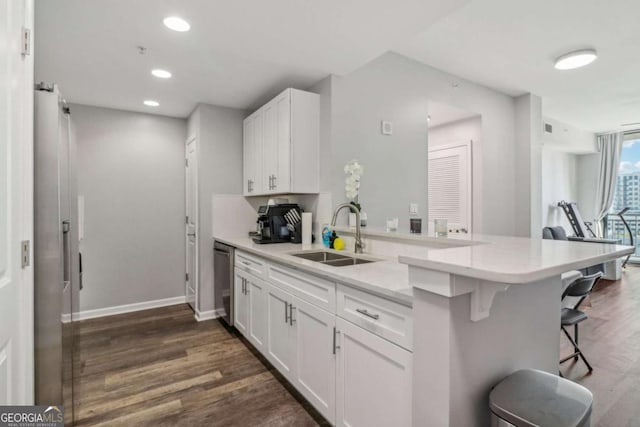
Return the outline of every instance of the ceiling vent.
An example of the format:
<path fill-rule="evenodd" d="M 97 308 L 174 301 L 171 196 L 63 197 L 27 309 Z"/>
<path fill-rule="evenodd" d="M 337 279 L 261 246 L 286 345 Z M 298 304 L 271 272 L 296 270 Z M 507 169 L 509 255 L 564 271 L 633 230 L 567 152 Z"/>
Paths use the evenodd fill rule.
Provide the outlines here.
<path fill-rule="evenodd" d="M 553 127 L 552 125 L 548 123 L 544 123 L 544 131 L 547 133 L 553 133 Z"/>

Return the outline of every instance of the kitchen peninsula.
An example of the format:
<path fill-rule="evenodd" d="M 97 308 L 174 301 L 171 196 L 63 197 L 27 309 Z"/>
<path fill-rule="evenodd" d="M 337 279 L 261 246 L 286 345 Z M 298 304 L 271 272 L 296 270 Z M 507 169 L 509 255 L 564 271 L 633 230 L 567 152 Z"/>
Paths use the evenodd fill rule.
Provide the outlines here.
<path fill-rule="evenodd" d="M 312 260 L 306 254 L 325 252 L 337 254 L 318 245 L 258 245 L 246 237 L 214 237 L 236 248 L 236 296 L 236 316 L 241 315 L 246 329 L 238 328 L 248 339 L 332 424 L 358 426 L 364 425 L 429 426 L 489 426 L 488 394 L 491 388 L 504 377 L 521 368 L 533 368 L 558 373 L 562 273 L 621 257 L 633 252 L 633 247 L 482 235 L 455 236 L 440 238 L 363 230 L 366 254 L 342 253 L 363 263 L 340 267 Z M 249 299 L 246 310 L 238 306 L 248 294 Z"/>

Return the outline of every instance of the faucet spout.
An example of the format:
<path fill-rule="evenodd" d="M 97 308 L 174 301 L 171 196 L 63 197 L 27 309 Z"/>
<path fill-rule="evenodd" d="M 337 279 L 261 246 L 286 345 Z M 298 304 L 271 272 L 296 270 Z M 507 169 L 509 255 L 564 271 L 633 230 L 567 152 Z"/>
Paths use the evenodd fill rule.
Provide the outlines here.
<path fill-rule="evenodd" d="M 361 237 L 361 227 L 360 212 L 358 208 L 352 204 L 348 203 L 344 203 L 337 206 L 334 212 L 332 217 L 331 226 L 335 226 L 337 219 L 338 214 L 342 209 L 347 208 L 354 212 L 356 215 L 356 226 L 355 249 L 355 253 L 363 253 L 363 245 Z"/>

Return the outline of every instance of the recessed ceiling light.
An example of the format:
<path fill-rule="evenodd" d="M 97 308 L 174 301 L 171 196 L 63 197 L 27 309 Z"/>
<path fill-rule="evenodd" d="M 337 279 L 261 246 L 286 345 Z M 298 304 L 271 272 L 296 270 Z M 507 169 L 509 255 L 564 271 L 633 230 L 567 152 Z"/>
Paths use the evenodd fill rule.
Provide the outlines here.
<path fill-rule="evenodd" d="M 567 70 L 579 68 L 587 65 L 593 62 L 597 57 L 597 52 L 593 49 L 585 49 L 568 53 L 557 58 L 555 62 L 555 68 L 559 70 Z"/>
<path fill-rule="evenodd" d="M 160 69 L 153 69 L 151 72 L 152 75 L 159 78 L 166 79 L 170 78 L 172 75 L 172 73 L 166 70 Z"/>
<path fill-rule="evenodd" d="M 175 16 L 166 17 L 163 21 L 164 25 L 168 27 L 169 29 L 180 32 L 185 32 L 190 30 L 190 24 L 182 18 Z"/>
<path fill-rule="evenodd" d="M 159 102 L 158 102 L 154 100 L 146 100 L 142 103 L 144 103 L 144 105 L 151 107 L 158 107 L 160 105 Z"/>

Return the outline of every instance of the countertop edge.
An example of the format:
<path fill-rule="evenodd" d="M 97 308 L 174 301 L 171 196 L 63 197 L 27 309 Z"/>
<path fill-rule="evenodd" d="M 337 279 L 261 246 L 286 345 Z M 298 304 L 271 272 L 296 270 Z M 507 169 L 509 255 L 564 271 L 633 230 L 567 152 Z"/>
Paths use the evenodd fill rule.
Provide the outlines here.
<path fill-rule="evenodd" d="M 467 267 L 450 263 L 423 259 L 407 256 L 399 256 L 399 262 L 414 267 L 434 270 L 482 280 L 512 284 L 525 284 L 545 279 L 553 276 L 560 275 L 570 270 L 577 270 L 626 256 L 635 252 L 635 248 L 629 246 L 628 249 L 623 249 L 613 253 L 598 255 L 581 260 L 565 264 L 544 268 L 538 270 L 519 273 L 492 271 L 481 269 Z"/>

